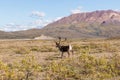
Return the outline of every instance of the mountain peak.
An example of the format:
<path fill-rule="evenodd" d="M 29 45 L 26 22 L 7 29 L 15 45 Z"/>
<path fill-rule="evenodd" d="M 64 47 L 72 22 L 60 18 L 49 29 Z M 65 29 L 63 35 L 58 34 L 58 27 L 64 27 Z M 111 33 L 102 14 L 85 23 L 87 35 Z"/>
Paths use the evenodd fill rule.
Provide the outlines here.
<path fill-rule="evenodd" d="M 57 36 L 72 38 L 74 37 L 75 38 L 80 38 L 87 37 L 85 38 L 92 37 L 115 37 L 120 35 L 120 12 L 112 10 L 96 10 L 98 11 L 86 12 L 74 14 L 70 14 L 72 15 L 63 18 L 44 27 L 43 30 L 47 32 L 46 34 L 52 36 L 56 37 Z"/>
<path fill-rule="evenodd" d="M 84 23 L 99 23 L 100 24 L 105 21 L 107 22 L 111 22 L 109 21 L 114 22 L 114 21 L 117 22 L 115 21 L 120 22 L 120 12 L 112 10 L 96 10 L 98 11 L 89 12 L 85 12 L 81 13 L 73 14 L 67 17 L 65 17 L 57 21 L 50 24 L 48 24 L 52 26 L 53 25 L 57 25 L 61 24 L 59 25 L 64 24 L 77 24 L 82 22 L 82 23 L 86 22 Z"/>

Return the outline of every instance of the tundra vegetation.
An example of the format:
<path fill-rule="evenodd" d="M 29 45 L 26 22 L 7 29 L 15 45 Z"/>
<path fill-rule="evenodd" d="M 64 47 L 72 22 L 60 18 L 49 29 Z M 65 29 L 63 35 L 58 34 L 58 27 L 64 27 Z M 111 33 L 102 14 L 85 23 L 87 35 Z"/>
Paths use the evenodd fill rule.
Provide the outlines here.
<path fill-rule="evenodd" d="M 0 80 L 120 80 L 120 40 L 118 39 L 83 39 L 81 40 L 69 40 L 69 44 L 70 42 L 73 47 L 74 53 L 74 55 L 71 55 L 68 59 L 67 54 L 68 53 L 65 53 L 63 58 L 61 59 L 60 57 L 61 55 L 59 51 L 56 47 L 54 41 L 50 40 L 25 40 L 18 40 L 8 41 L 10 40 L 2 41 L 1 39 L 0 44 Z"/>

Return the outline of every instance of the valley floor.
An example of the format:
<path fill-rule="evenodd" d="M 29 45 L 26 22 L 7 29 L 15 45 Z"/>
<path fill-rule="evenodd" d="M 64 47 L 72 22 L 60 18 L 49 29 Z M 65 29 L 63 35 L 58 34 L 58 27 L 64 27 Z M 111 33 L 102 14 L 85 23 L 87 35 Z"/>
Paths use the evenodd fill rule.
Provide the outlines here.
<path fill-rule="evenodd" d="M 0 40 L 0 80 L 119 80 L 120 78 L 120 40 L 116 39 L 111 40 L 99 39 L 87 40 L 74 40 L 62 41 L 63 46 L 64 45 L 69 44 L 73 45 L 74 55 L 72 55 L 68 58 L 66 53 L 65 52 L 64 57 L 62 60 L 60 57 L 60 53 L 56 47 L 54 41 L 50 40 Z"/>

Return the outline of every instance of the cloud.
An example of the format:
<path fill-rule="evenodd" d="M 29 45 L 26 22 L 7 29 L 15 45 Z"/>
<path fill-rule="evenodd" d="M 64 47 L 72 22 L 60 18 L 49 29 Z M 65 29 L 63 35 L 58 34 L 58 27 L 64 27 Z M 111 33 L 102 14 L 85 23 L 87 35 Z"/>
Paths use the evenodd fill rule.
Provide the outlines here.
<path fill-rule="evenodd" d="M 14 31 L 27 30 L 33 28 L 41 28 L 51 23 L 61 19 L 62 18 L 64 17 L 57 17 L 54 19 L 50 19 L 52 20 L 45 19 L 44 15 L 45 17 L 45 13 L 44 12 L 34 11 L 33 11 L 31 15 L 34 16 L 39 17 L 37 19 L 26 24 L 22 24 L 10 23 L 6 24 L 1 27 L 0 26 L 0 30 L 10 32 L 10 31 Z"/>
<path fill-rule="evenodd" d="M 30 23 L 33 25 L 38 27 L 37 28 L 39 27 L 40 28 L 45 26 L 51 22 L 53 21 L 49 20 L 46 20 L 44 17 L 47 15 L 43 12 L 35 11 L 33 11 L 31 15 L 31 16 L 35 16 L 39 18 L 34 21 Z"/>
<path fill-rule="evenodd" d="M 40 28 L 45 26 L 52 22 L 51 20 L 47 20 L 39 19 L 37 20 L 32 22 L 32 25 L 38 26 Z"/>
<path fill-rule="evenodd" d="M 45 13 L 44 12 L 34 11 L 31 13 L 31 16 L 42 17 L 46 16 L 45 15 Z"/>
<path fill-rule="evenodd" d="M 53 21 L 48 20 L 44 20 L 45 13 L 44 12 L 34 11 L 31 13 L 31 17 L 32 16 L 38 17 L 37 20 L 30 22 L 26 24 L 22 24 L 10 23 L 6 24 L 1 27 L 0 26 L 0 30 L 6 31 L 10 32 L 8 31 L 13 31 L 26 30 L 33 28 L 40 28 L 44 26 L 45 26 L 51 22 Z"/>
<path fill-rule="evenodd" d="M 58 17 L 53 20 L 54 21 L 56 21 L 62 19 L 64 17 Z"/>
<path fill-rule="evenodd" d="M 81 9 L 83 9 L 83 7 L 79 7 L 73 10 L 71 10 L 72 15 L 73 14 L 77 14 L 78 13 L 85 12 Z"/>
<path fill-rule="evenodd" d="M 1 28 L 0 30 L 6 31 L 10 32 L 8 31 L 14 31 L 25 30 L 33 28 L 35 28 L 35 26 L 29 25 L 31 26 L 21 25 L 13 23 L 8 23 L 10 24 L 7 24 L 2 27 Z"/>
<path fill-rule="evenodd" d="M 10 32 L 11 31 L 15 31 L 26 30 L 34 28 L 41 28 L 53 22 L 61 19 L 62 18 L 64 17 L 58 17 L 56 18 L 51 20 L 47 20 L 42 18 L 36 19 L 36 20 L 29 23 L 25 25 L 23 24 L 24 25 L 14 23 L 10 23 L 6 24 L 1 27 L 0 26 L 0 30 Z"/>
<path fill-rule="evenodd" d="M 51 20 L 47 20 L 43 18 L 40 18 L 32 22 L 32 25 L 38 26 L 38 28 L 44 27 L 45 26 L 49 24 L 58 20 L 62 19 L 64 17 L 56 17 L 56 18 Z"/>
<path fill-rule="evenodd" d="M 115 9 L 115 11 L 120 12 L 120 9 Z"/>

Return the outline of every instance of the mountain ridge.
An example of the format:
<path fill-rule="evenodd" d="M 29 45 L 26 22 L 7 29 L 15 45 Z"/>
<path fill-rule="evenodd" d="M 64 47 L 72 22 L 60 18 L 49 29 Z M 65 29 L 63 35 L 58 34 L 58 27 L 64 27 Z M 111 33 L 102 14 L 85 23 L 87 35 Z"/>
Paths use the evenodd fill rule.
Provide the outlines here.
<path fill-rule="evenodd" d="M 80 22 L 95 23 L 93 22 L 101 23 L 105 21 L 112 20 L 116 20 L 120 22 L 120 12 L 115 11 L 111 10 L 96 10 L 98 11 L 86 12 L 85 12 L 73 14 L 67 17 L 62 18 L 62 19 L 50 24 L 49 25 L 53 24 L 52 25 L 57 23 L 57 25 L 60 24 L 64 24 L 62 23 L 66 24 L 69 24 L 74 23 L 72 24 Z"/>
<path fill-rule="evenodd" d="M 69 38 L 104 38 L 120 36 L 120 12 L 111 10 L 96 10 L 98 11 L 87 12 L 79 13 L 70 15 L 59 20 L 51 23 L 41 29 L 31 29 L 22 31 L 8 32 L 0 31 L 0 37 L 1 39 L 6 38 L 11 38 L 9 39 L 16 38 L 14 39 L 23 38 L 33 38 L 41 35 L 42 34 L 47 35 L 45 36 L 57 37 L 59 36 Z"/>
<path fill-rule="evenodd" d="M 63 35 L 61 35 L 65 32 L 63 31 L 70 32 L 68 33 L 70 36 L 70 34 L 73 36 L 70 37 L 71 38 L 85 38 L 100 37 L 115 37 L 120 35 L 120 12 L 115 11 L 111 10 L 102 10 L 98 11 L 99 10 L 91 12 L 87 12 L 81 13 L 73 14 L 67 17 L 65 17 L 57 21 L 50 24 L 49 24 L 45 27 L 43 28 L 50 31 L 51 30 L 51 31 L 60 35 L 55 35 L 58 36 L 69 37 L 68 34 L 67 36 Z M 53 28 L 55 29 L 54 32 L 52 29 Z M 61 31 L 60 33 L 56 32 L 59 31 Z M 58 30 L 56 31 L 55 31 L 56 30 Z M 72 34 L 75 34 L 73 35 Z"/>

